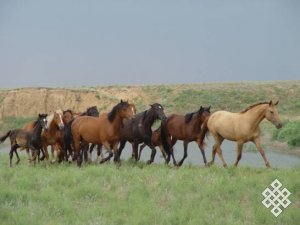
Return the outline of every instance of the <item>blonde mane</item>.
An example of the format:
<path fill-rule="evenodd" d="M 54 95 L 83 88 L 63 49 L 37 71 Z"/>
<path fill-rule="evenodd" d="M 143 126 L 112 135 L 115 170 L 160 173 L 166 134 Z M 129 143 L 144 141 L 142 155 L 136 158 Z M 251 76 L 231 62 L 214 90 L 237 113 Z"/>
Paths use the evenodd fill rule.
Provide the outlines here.
<path fill-rule="evenodd" d="M 269 104 L 269 102 L 261 102 L 257 103 L 248 107 L 239 113 L 244 113 L 255 107 L 259 105 L 265 104 Z"/>

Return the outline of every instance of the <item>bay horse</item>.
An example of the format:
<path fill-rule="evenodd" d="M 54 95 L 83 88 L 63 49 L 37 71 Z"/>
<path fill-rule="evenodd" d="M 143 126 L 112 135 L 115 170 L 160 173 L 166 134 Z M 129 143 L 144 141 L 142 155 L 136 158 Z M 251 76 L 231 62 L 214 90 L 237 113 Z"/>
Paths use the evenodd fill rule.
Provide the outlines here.
<path fill-rule="evenodd" d="M 206 134 L 208 131 L 213 137 L 215 141 L 212 152 L 212 159 L 209 163 L 210 166 L 214 163 L 216 152 L 222 161 L 224 167 L 228 167 L 224 159 L 222 154 L 221 145 L 224 139 L 237 142 L 237 158 L 234 164 L 236 167 L 238 163 L 242 156 L 242 151 L 244 143 L 249 142 L 249 141 L 254 142 L 264 161 L 266 166 L 270 168 L 270 165 L 266 158 L 264 150 L 262 148 L 260 138 L 260 129 L 259 125 L 264 118 L 273 123 L 278 130 L 283 126 L 279 118 L 276 106 L 278 105 L 278 100 L 275 104 L 271 101 L 269 102 L 263 102 L 257 103 L 248 107 L 244 110 L 239 113 L 235 113 L 224 111 L 218 111 L 214 113 L 207 119 L 203 125 L 203 128 L 201 132 L 201 142 L 202 144 Z"/>
<path fill-rule="evenodd" d="M 120 140 L 120 128 L 122 124 L 123 119 L 128 119 L 134 116 L 135 108 L 134 104 L 130 104 L 126 101 L 121 101 L 116 105 L 115 105 L 109 113 L 101 113 L 99 117 L 82 116 L 75 118 L 71 126 L 72 135 L 74 144 L 75 156 L 77 160 L 77 166 L 80 167 L 82 162 L 81 141 L 83 144 L 90 143 L 102 145 L 109 151 L 109 156 L 101 160 L 100 163 L 103 163 L 111 158 L 113 154 L 117 155 L 118 147 Z"/>
<path fill-rule="evenodd" d="M 88 116 L 99 117 L 99 112 L 96 106 L 90 106 L 92 107 L 88 107 L 86 111 L 82 113 L 74 113 L 70 110 L 64 111 L 64 115 L 68 113 L 67 111 L 72 112 L 72 118 L 69 118 L 69 120 L 64 121 L 65 126 L 64 131 L 64 145 L 63 150 L 64 154 L 63 155 L 65 160 L 68 161 L 68 159 L 71 155 L 72 157 L 73 152 L 72 144 L 73 140 L 71 129 L 71 127 L 75 117 L 80 116 Z M 75 159 L 74 158 L 74 157 L 71 158 Z"/>
<path fill-rule="evenodd" d="M 127 141 L 132 144 L 133 155 L 137 162 L 138 159 L 138 145 L 141 143 L 145 143 L 149 147 L 150 147 L 152 151 L 150 160 L 146 163 L 152 163 L 156 154 L 156 150 L 151 140 L 152 136 L 152 130 L 151 128 L 153 124 L 157 119 L 164 120 L 167 118 L 164 112 L 164 108 L 160 104 L 156 103 L 150 106 L 150 109 L 147 110 L 138 114 L 133 118 L 129 120 L 124 121 L 124 125 L 120 129 L 120 137 L 121 141 L 118 153 L 118 161 L 120 161 L 120 156 L 124 148 Z"/>
<path fill-rule="evenodd" d="M 26 149 L 30 149 L 34 152 L 32 154 L 34 158 L 30 161 L 34 161 L 34 165 L 35 164 L 35 160 L 39 150 L 41 146 L 40 147 L 41 141 L 41 135 L 43 128 L 47 129 L 47 114 L 39 114 L 38 118 L 32 131 L 30 132 L 27 131 L 23 129 L 16 129 L 8 131 L 4 136 L 0 137 L 0 143 L 4 142 L 7 137 L 10 137 L 11 148 L 9 153 L 10 159 L 10 167 L 12 167 L 12 163 L 13 153 L 15 153 L 17 157 L 17 161 L 16 164 L 18 164 L 20 160 L 17 151 L 18 148 Z"/>
<path fill-rule="evenodd" d="M 167 159 L 167 154 L 166 154 L 162 144 L 161 137 L 161 127 L 157 128 L 156 130 L 152 131 L 152 135 L 151 140 L 153 146 L 155 147 L 159 147 L 160 150 L 162 154 L 162 156 L 166 161 Z M 141 155 L 142 151 L 147 145 L 144 143 L 140 146 L 139 151 L 138 160 L 140 160 Z"/>
<path fill-rule="evenodd" d="M 202 155 L 205 166 L 207 163 L 205 153 L 200 141 L 200 136 L 201 126 L 204 121 L 209 117 L 210 113 L 210 106 L 206 108 L 201 106 L 198 111 L 186 114 L 185 116 L 181 115 L 174 114 L 167 118 L 167 120 L 162 124 L 161 129 L 161 133 L 162 139 L 168 138 L 167 139 L 170 146 L 170 152 L 172 156 L 174 165 L 181 166 L 187 156 L 188 144 L 193 141 L 197 143 Z M 184 153 L 183 157 L 177 165 L 173 151 L 173 146 L 176 144 L 177 140 L 182 140 L 184 148 Z M 170 154 L 167 160 L 167 164 L 170 159 Z"/>

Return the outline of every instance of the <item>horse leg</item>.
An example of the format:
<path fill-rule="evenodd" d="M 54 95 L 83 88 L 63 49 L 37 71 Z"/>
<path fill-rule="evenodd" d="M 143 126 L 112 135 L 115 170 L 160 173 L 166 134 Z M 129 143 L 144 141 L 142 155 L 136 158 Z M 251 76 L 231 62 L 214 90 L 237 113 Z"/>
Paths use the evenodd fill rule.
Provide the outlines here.
<path fill-rule="evenodd" d="M 95 148 L 96 144 L 91 144 L 90 148 L 89 146 L 88 155 L 88 161 L 91 162 L 92 162 L 92 153 L 94 149 L 94 146 Z"/>
<path fill-rule="evenodd" d="M 222 150 L 219 144 L 217 147 L 217 151 L 218 155 L 220 158 L 222 162 L 224 167 L 227 167 L 227 164 L 223 157 Z"/>
<path fill-rule="evenodd" d="M 208 166 L 209 166 L 213 165 L 215 160 L 215 156 L 217 152 L 217 145 L 215 144 L 213 145 L 212 154 L 212 159 L 209 163 L 208 161 Z"/>
<path fill-rule="evenodd" d="M 45 153 L 43 147 L 41 147 L 40 150 L 41 154 L 42 152 L 42 157 L 39 156 L 39 160 L 42 161 L 45 159 Z"/>
<path fill-rule="evenodd" d="M 12 145 L 9 153 L 10 159 L 10 167 L 12 167 L 12 163 L 13 153 L 17 151 L 15 150 L 19 147 L 17 146 L 19 145 L 15 144 L 13 145 Z"/>
<path fill-rule="evenodd" d="M 162 154 L 162 156 L 166 161 L 167 159 L 167 155 L 165 151 L 164 150 L 162 145 L 159 145 L 159 148 Z"/>
<path fill-rule="evenodd" d="M 263 158 L 263 159 L 265 163 L 266 167 L 270 168 L 271 167 L 267 159 L 266 158 L 265 153 L 261 145 L 260 138 L 258 138 L 260 137 L 256 138 L 255 137 L 254 142 L 258 150 Z"/>
<path fill-rule="evenodd" d="M 138 156 L 138 160 L 140 160 L 141 154 L 143 149 L 145 148 L 146 144 L 144 143 L 140 146 Z"/>
<path fill-rule="evenodd" d="M 178 166 L 178 165 L 175 159 L 174 152 L 174 145 L 176 144 L 177 140 L 173 138 L 171 140 L 171 144 L 170 153 L 172 157 L 174 166 Z"/>
<path fill-rule="evenodd" d="M 238 164 L 238 163 L 240 160 L 242 156 L 242 152 L 243 146 L 244 143 L 242 142 L 238 142 L 237 145 L 237 158 L 235 163 L 234 164 L 236 167 Z"/>
<path fill-rule="evenodd" d="M 107 142 L 106 143 L 105 141 L 104 146 L 108 151 L 109 153 L 109 155 L 101 160 L 100 163 L 101 164 L 109 160 L 110 160 L 110 159 L 113 155 L 112 148 L 111 150 L 111 145 Z M 118 160 L 119 158 L 119 157 L 115 155 L 115 157 L 118 157 L 113 160 Z"/>
<path fill-rule="evenodd" d="M 207 161 L 206 157 L 205 152 L 200 143 L 201 142 L 197 142 L 199 148 L 201 152 L 203 159 L 205 165 L 207 165 Z"/>
<path fill-rule="evenodd" d="M 19 164 L 20 160 L 17 150 L 17 148 L 15 148 L 14 152 L 15 152 L 17 159 L 16 164 Z"/>
<path fill-rule="evenodd" d="M 183 163 L 185 159 L 187 156 L 188 142 L 186 141 L 185 140 L 183 144 L 184 146 L 184 153 L 183 158 L 179 161 L 178 166 L 180 167 Z"/>
<path fill-rule="evenodd" d="M 151 143 L 151 141 L 149 145 L 148 143 L 148 145 L 151 149 L 152 150 L 150 160 L 146 162 L 149 164 L 151 164 L 154 160 L 156 153 L 156 149 L 155 148 Z"/>
<path fill-rule="evenodd" d="M 55 146 L 51 145 L 51 160 L 50 158 L 51 163 L 54 163 L 55 162 L 54 157 L 54 147 Z"/>
<path fill-rule="evenodd" d="M 127 141 L 121 141 L 120 144 L 120 146 L 118 150 L 117 154 L 115 154 L 114 159 L 114 161 L 120 161 L 120 157 L 123 150 L 125 146 L 126 142 Z"/>
<path fill-rule="evenodd" d="M 28 157 L 28 161 L 32 161 L 32 157 L 31 156 L 28 148 L 26 148 L 26 152 Z"/>
<path fill-rule="evenodd" d="M 103 145 L 99 144 L 97 146 L 97 162 L 100 157 L 101 157 L 102 160 L 103 156 L 102 151 L 102 146 Z"/>

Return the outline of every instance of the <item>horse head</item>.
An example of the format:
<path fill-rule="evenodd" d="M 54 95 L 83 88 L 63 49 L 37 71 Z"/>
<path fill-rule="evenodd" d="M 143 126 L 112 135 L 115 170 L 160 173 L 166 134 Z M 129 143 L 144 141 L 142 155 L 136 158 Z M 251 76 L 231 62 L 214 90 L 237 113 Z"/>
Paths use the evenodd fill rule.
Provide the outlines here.
<path fill-rule="evenodd" d="M 92 107 L 87 108 L 86 112 L 87 116 L 99 117 L 99 112 L 96 106 L 92 106 Z"/>
<path fill-rule="evenodd" d="M 38 117 L 38 121 L 41 125 L 43 129 L 47 130 L 48 128 L 47 116 L 49 115 L 45 114 L 39 114 Z"/>
<path fill-rule="evenodd" d="M 280 129 L 282 127 L 282 123 L 279 117 L 278 110 L 277 112 L 277 107 L 275 106 L 277 106 L 279 102 L 278 100 L 275 104 L 271 101 L 270 101 L 267 109 L 265 114 L 265 118 L 273 124 L 274 124 L 277 129 Z"/>
<path fill-rule="evenodd" d="M 155 103 L 149 106 L 151 107 L 150 111 L 152 111 L 156 119 L 157 118 L 158 118 L 163 121 L 167 119 L 166 115 L 165 115 L 163 106 L 158 103 Z"/>

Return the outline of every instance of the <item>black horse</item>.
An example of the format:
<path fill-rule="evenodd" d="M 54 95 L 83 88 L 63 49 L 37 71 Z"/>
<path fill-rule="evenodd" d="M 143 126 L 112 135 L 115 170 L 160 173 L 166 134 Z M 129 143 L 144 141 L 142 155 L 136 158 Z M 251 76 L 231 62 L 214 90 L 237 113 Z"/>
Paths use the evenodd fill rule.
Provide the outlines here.
<path fill-rule="evenodd" d="M 8 131 L 4 136 L 0 137 L 0 143 L 4 142 L 5 140 L 8 136 L 10 137 L 11 147 L 9 154 L 10 158 L 10 166 L 12 166 L 12 163 L 13 153 L 15 153 L 17 157 L 17 161 L 16 163 L 18 164 L 20 160 L 17 150 L 18 148 L 27 149 L 31 149 L 32 150 L 32 154 L 34 158 L 32 159 L 35 163 L 36 156 L 37 156 L 41 147 L 41 133 L 43 128 L 47 129 L 47 114 L 39 114 L 37 121 L 32 131 L 26 131 L 22 129 L 16 129 Z"/>
<path fill-rule="evenodd" d="M 152 143 L 151 139 L 152 135 L 152 131 L 151 127 L 156 119 L 165 120 L 166 116 L 164 112 L 164 108 L 160 104 L 156 103 L 152 105 L 151 104 L 149 109 L 136 115 L 134 118 L 124 121 L 123 125 L 120 129 L 120 146 L 118 151 L 118 155 L 115 155 L 115 161 L 120 161 L 120 156 L 125 145 L 127 141 L 132 144 L 133 152 L 133 157 L 138 161 L 138 144 L 144 143 L 151 148 L 152 151 L 150 161 L 149 159 L 148 163 L 152 163 L 156 154 L 156 150 Z"/>
<path fill-rule="evenodd" d="M 73 144 L 73 138 L 71 130 L 72 122 L 73 124 L 74 119 L 71 120 L 71 121 L 66 124 L 65 123 L 64 132 L 64 138 L 63 145 L 64 159 L 67 161 L 70 155 L 74 154 L 73 153 L 72 142 Z M 78 116 L 88 116 L 99 117 L 99 112 L 96 106 L 94 106 L 87 108 L 88 109 L 84 112 L 79 114 Z M 85 153 L 85 158 L 87 158 L 87 150 L 85 145 L 84 149 L 85 147 L 84 155 Z M 74 161 L 74 157 L 72 157 L 73 159 Z M 93 148 L 92 145 L 91 148 Z M 69 152 L 69 155 L 68 154 Z"/>

